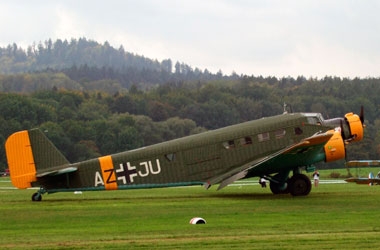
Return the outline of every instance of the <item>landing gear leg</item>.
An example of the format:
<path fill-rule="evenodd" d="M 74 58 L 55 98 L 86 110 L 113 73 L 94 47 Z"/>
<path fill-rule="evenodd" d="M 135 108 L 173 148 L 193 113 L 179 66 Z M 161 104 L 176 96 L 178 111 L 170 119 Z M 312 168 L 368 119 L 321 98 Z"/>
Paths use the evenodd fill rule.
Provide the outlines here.
<path fill-rule="evenodd" d="M 289 172 L 285 172 L 287 173 L 281 173 L 277 174 L 271 178 L 270 179 L 270 188 L 273 194 L 285 194 L 289 193 L 287 181 L 287 177 L 289 174 Z"/>
<path fill-rule="evenodd" d="M 42 194 L 46 193 L 46 190 L 45 189 L 41 187 L 40 190 L 32 195 L 32 201 L 41 201 L 42 199 Z"/>
<path fill-rule="evenodd" d="M 282 184 L 280 183 L 276 183 L 272 181 L 270 183 L 270 188 L 273 194 L 285 194 L 289 193 L 288 189 L 287 188 L 287 183 Z"/>

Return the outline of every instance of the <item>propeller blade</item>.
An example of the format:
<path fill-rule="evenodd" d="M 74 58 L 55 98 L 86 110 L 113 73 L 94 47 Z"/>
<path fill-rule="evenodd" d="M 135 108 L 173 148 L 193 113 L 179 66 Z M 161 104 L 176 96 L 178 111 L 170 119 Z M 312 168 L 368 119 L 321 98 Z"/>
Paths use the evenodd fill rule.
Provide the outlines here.
<path fill-rule="evenodd" d="M 343 127 L 343 122 L 344 121 L 340 120 L 340 127 L 341 135 L 343 139 L 343 141 L 345 141 L 345 137 Z"/>
<path fill-rule="evenodd" d="M 361 122 L 364 126 L 364 110 L 363 106 L 361 106 L 360 117 Z"/>
<path fill-rule="evenodd" d="M 346 140 L 344 131 L 343 126 L 343 121 L 341 118 L 340 123 L 340 125 L 341 135 L 344 142 L 344 149 L 345 157 L 345 161 L 346 163 L 348 158 L 347 155 L 347 150 L 346 146 L 347 142 Z"/>

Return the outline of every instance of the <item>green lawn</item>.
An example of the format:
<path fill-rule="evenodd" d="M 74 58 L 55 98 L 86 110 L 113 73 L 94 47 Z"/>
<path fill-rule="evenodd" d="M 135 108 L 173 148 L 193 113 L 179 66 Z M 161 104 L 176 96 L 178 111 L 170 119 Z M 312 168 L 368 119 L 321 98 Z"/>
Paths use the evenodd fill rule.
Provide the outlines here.
<path fill-rule="evenodd" d="M 345 179 L 349 177 L 350 173 L 352 177 L 363 177 L 367 178 L 369 173 L 371 172 L 376 176 L 380 169 L 379 167 L 359 167 L 355 168 L 349 168 L 349 172 L 348 172 L 347 168 L 335 169 L 319 170 L 320 175 L 321 179 Z M 311 178 L 312 177 L 312 173 L 304 173 L 307 175 Z"/>
<path fill-rule="evenodd" d="M 351 184 L 322 184 L 317 188 L 313 188 L 308 197 L 293 197 L 289 195 L 272 195 L 269 188 L 264 189 L 257 185 L 244 185 L 230 186 L 217 192 L 215 186 L 209 190 L 198 187 L 154 189 L 124 191 L 84 192 L 83 194 L 63 193 L 44 195 L 42 202 L 32 202 L 30 197 L 35 190 L 21 190 L 5 189 L 12 184 L 3 181 L 9 178 L 0 178 L 0 213 L 1 217 L 0 232 L 0 249 L 194 249 L 344 249 L 380 249 L 379 235 L 380 231 L 380 215 L 379 208 L 380 186 L 372 186 Z M 190 218 L 200 216 L 207 221 L 207 225 L 189 225 Z"/>

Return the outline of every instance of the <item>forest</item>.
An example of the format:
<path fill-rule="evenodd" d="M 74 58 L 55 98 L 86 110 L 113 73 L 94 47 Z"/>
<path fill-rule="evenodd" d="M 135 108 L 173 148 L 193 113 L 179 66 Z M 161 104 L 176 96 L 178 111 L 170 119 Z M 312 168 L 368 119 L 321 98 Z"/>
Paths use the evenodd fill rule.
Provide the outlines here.
<path fill-rule="evenodd" d="M 351 79 L 329 76 L 319 79 L 300 76 L 296 78 L 288 77 L 280 78 L 231 74 L 227 76 L 220 71 L 215 74 L 177 62 L 173 67 L 170 59 L 160 62 L 127 52 L 122 48 L 114 49 L 107 43 L 101 45 L 93 41 L 83 38 L 69 42 L 58 40 L 53 43 L 50 39 L 43 44 L 29 46 L 26 51 L 14 44 L 0 50 L 0 172 L 6 168 L 6 159 L 4 145 L 6 138 L 15 131 L 39 127 L 46 134 L 71 162 L 83 160 L 102 155 L 128 150 L 200 132 L 281 113 L 285 102 L 292 112 L 320 112 L 325 118 L 340 117 L 349 112 L 358 113 L 364 105 L 366 126 L 364 141 L 347 146 L 347 160 L 358 159 L 378 159 L 380 151 L 380 96 L 380 78 Z M 327 165 L 323 164 L 319 167 L 344 167 L 344 161 Z"/>

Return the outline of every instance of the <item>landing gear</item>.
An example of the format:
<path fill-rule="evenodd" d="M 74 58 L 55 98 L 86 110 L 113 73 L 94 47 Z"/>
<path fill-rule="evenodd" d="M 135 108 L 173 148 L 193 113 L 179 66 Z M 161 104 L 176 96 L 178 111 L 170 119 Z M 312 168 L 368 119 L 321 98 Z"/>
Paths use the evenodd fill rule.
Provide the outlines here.
<path fill-rule="evenodd" d="M 272 181 L 270 183 L 270 188 L 273 194 L 285 194 L 289 193 L 287 186 L 287 183 L 282 184 L 280 183 L 276 183 Z"/>
<path fill-rule="evenodd" d="M 41 201 L 42 199 L 42 194 L 41 194 L 38 192 L 37 192 L 33 194 L 32 197 L 32 201 Z"/>
<path fill-rule="evenodd" d="M 294 173 L 292 177 L 288 179 L 287 175 L 281 174 L 283 175 L 277 174 L 270 178 L 270 188 L 273 194 L 285 194 L 289 193 L 293 196 L 305 196 L 309 194 L 311 190 L 311 181 L 306 175 L 298 173 Z"/>
<path fill-rule="evenodd" d="M 311 182 L 309 178 L 306 175 L 302 174 L 294 174 L 288 181 L 288 189 L 292 196 L 305 196 L 309 194 L 311 190 Z"/>
<path fill-rule="evenodd" d="M 276 174 L 272 179 L 271 177 L 270 184 L 270 188 L 273 194 L 285 194 L 289 193 L 288 189 L 288 185 L 286 181 L 282 182 L 278 180 L 284 179 L 281 174 Z"/>
<path fill-rule="evenodd" d="M 46 193 L 46 190 L 45 189 L 41 187 L 40 190 L 32 195 L 32 201 L 41 201 L 42 199 L 42 194 Z"/>

